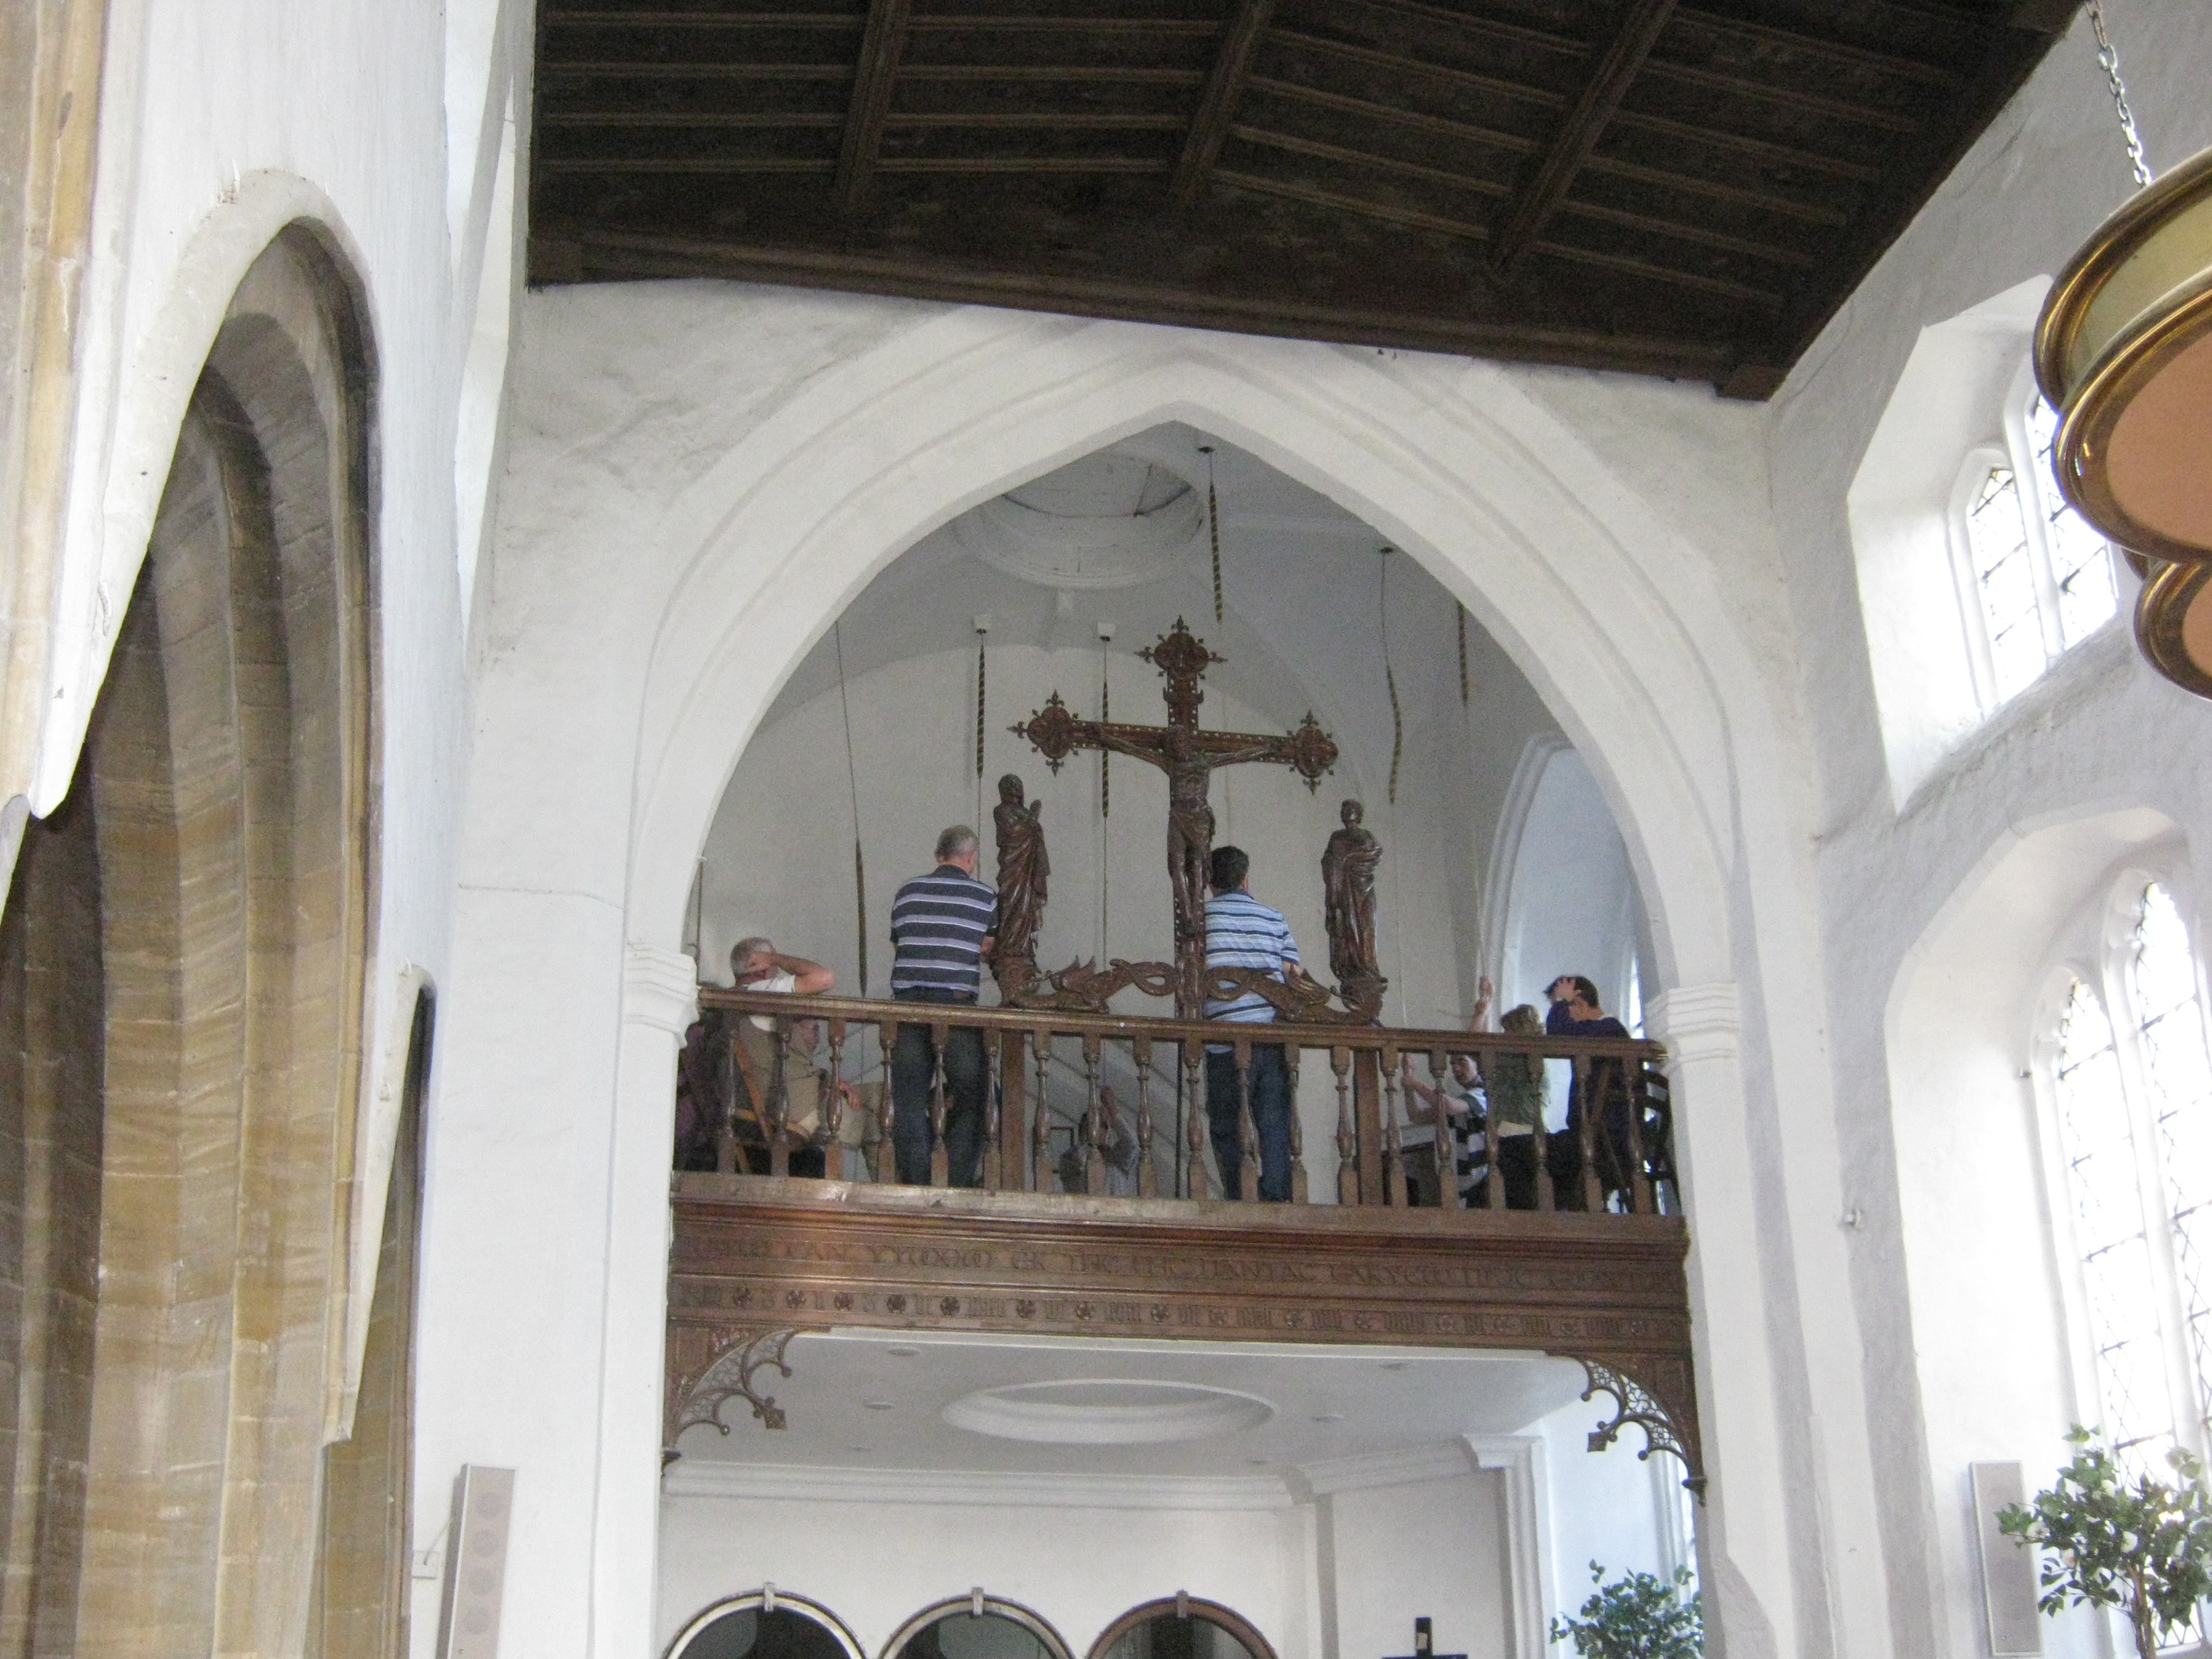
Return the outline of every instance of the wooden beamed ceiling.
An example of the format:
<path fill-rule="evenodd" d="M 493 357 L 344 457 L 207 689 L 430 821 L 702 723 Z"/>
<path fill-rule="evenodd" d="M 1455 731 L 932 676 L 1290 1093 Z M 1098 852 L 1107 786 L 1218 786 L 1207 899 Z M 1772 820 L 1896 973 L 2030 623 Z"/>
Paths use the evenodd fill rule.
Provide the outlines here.
<path fill-rule="evenodd" d="M 539 283 L 708 275 L 1708 379 L 1733 396 L 1764 397 L 2048 49 L 2073 0 L 541 0 L 532 153 L 531 278 Z"/>

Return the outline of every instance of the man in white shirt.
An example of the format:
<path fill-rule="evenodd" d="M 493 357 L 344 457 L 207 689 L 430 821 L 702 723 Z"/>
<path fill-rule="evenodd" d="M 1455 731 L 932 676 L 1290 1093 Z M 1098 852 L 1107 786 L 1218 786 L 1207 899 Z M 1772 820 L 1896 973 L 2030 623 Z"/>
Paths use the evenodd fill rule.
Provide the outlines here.
<path fill-rule="evenodd" d="M 755 1014 L 737 1021 L 731 1094 L 739 1122 L 753 1125 L 765 1139 L 773 1115 L 779 1111 L 787 1134 L 795 1142 L 790 1155 L 791 1173 L 800 1176 L 820 1176 L 827 1168 L 821 1148 L 811 1144 L 821 1132 L 823 1078 L 811 1061 L 818 1034 L 814 1021 L 793 1021 L 788 1047 L 776 1040 L 775 1018 Z M 814 961 L 778 952 L 770 939 L 756 936 L 739 940 L 731 953 L 733 988 L 779 994 L 821 995 L 835 987 L 834 972 Z"/>

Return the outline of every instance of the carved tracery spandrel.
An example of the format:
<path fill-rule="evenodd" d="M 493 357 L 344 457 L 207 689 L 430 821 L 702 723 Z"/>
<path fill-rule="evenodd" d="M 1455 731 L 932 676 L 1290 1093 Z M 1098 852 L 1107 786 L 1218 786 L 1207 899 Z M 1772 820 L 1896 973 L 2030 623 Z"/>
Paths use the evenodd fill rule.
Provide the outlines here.
<path fill-rule="evenodd" d="M 787 1428 L 786 1412 L 755 1383 L 759 1373 L 771 1367 L 787 1379 L 793 1373 L 783 1357 L 790 1341 L 802 1332 L 802 1328 L 744 1328 L 735 1329 L 716 1345 L 702 1367 L 692 1377 L 672 1376 L 664 1443 L 664 1464 L 678 1457 L 677 1443 L 689 1427 L 708 1424 L 727 1437 L 731 1427 L 720 1418 L 722 1407 L 734 1398 L 750 1404 L 754 1418 L 772 1431 Z"/>
<path fill-rule="evenodd" d="M 1580 1398 L 1587 1402 L 1601 1391 L 1613 1396 L 1617 1407 L 1612 1418 L 1591 1431 L 1588 1443 L 1590 1452 L 1602 1451 L 1616 1439 L 1624 1427 L 1632 1423 L 1644 1429 L 1647 1443 L 1638 1456 L 1647 1460 L 1655 1450 L 1670 1453 L 1683 1464 L 1686 1474 L 1682 1484 L 1702 1501 L 1706 1486 L 1694 1420 L 1683 1425 L 1686 1433 L 1680 1433 L 1667 1404 L 1630 1373 L 1599 1361 L 1579 1358 L 1589 1383 Z"/>

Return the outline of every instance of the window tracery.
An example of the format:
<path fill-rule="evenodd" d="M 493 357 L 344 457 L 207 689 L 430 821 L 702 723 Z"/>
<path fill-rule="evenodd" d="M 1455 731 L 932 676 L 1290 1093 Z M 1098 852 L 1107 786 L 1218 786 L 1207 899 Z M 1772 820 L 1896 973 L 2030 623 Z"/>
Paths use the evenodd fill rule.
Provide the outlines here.
<path fill-rule="evenodd" d="M 2105 963 L 2069 975 L 2046 1069 L 2058 1134 L 2083 1331 L 2095 1395 L 2081 1409 L 2098 1417 L 2114 1452 L 2136 1470 L 2166 1475 L 2166 1452 L 2178 1446 L 2203 1456 L 2212 1422 L 2212 1048 L 2208 1047 L 2196 953 L 2188 925 L 2171 890 L 2162 881 L 2136 877 L 2124 888 L 2123 921 Z"/>
<path fill-rule="evenodd" d="M 2066 502 L 2051 468 L 2058 422 L 2030 381 L 2016 390 L 2004 422 L 2003 444 L 1976 451 L 1966 459 L 1957 507 L 1970 643 L 1985 713 L 1992 711 L 2034 683 L 2058 658 L 2091 635 L 2117 612 L 2119 597 L 2113 549 Z"/>

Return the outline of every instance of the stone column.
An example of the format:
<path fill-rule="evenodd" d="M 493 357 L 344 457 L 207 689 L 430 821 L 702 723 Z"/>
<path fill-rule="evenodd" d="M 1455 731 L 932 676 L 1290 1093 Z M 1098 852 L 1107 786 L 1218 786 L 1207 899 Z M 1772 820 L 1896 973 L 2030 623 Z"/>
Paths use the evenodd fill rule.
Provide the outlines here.
<path fill-rule="evenodd" d="M 605 1656 L 649 1656 L 653 1650 L 667 1261 L 671 1237 L 669 1197 L 677 1053 L 682 1035 L 696 1013 L 696 964 L 684 954 L 634 942 L 626 946 L 611 1170 L 600 1390 L 599 1470 L 592 1521 L 593 1627 L 588 1651 Z"/>
<path fill-rule="evenodd" d="M 1708 1493 L 1698 1518 L 1700 1575 L 1706 1598 L 1709 1651 L 1717 1659 L 1760 1659 L 1796 1651 L 1800 1632 L 1777 1370 L 1770 1332 L 1769 1284 L 1757 1218 L 1759 1173 L 1750 1149 L 1737 988 L 1732 981 L 1677 987 L 1649 1005 L 1646 1028 L 1667 1047 L 1674 1109 L 1674 1141 L 1691 1240 L 1687 1273 Z"/>

